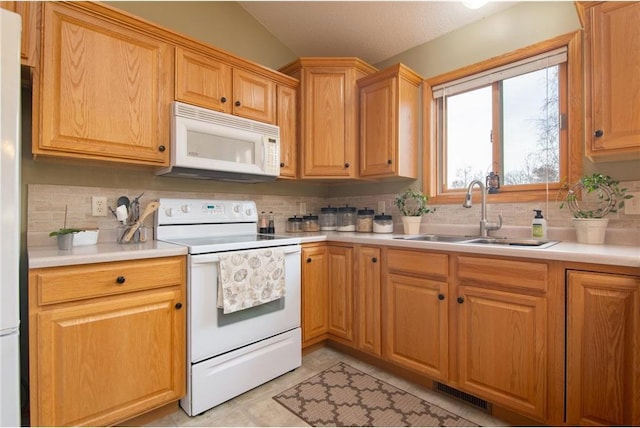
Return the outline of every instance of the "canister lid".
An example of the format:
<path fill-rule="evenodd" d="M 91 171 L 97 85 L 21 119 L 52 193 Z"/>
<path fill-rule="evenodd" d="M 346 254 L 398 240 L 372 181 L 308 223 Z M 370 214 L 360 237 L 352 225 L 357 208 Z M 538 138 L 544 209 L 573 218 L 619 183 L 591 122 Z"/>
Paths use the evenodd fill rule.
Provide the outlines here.
<path fill-rule="evenodd" d="M 374 220 L 392 220 L 392 217 L 393 216 L 382 213 L 383 214 L 376 215 L 374 216 Z"/>
<path fill-rule="evenodd" d="M 335 207 L 328 206 L 326 207 L 322 207 L 321 209 L 321 213 L 326 214 L 337 213 L 338 209 Z"/>
<path fill-rule="evenodd" d="M 302 222 L 304 218 L 295 216 L 288 218 L 289 223 L 290 222 Z"/>
<path fill-rule="evenodd" d="M 356 212 L 356 208 L 354 207 L 349 207 L 347 204 L 346 206 L 338 208 L 338 212 L 347 213 L 354 213 Z"/>
<path fill-rule="evenodd" d="M 318 220 L 318 216 L 317 215 L 309 214 L 310 215 L 306 215 L 303 217 L 304 221 L 316 221 Z"/>
<path fill-rule="evenodd" d="M 366 207 L 364 209 L 358 210 L 358 215 L 372 215 L 374 214 L 374 210 Z"/>

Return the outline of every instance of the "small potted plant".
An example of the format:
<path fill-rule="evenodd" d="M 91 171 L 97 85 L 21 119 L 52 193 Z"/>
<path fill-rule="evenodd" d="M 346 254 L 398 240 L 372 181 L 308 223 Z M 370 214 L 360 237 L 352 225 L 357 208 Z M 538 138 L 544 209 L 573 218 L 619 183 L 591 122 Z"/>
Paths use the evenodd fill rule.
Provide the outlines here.
<path fill-rule="evenodd" d="M 572 185 L 567 184 L 562 188 L 563 194 L 563 202 L 559 205 L 562 210 L 566 205 L 572 213 L 574 225 L 576 229 L 578 243 L 603 244 L 609 219 L 605 217 L 610 213 L 614 213 L 623 208 L 626 200 L 633 197 L 626 194 L 626 188 L 621 188 L 618 181 L 609 176 L 598 173 L 594 173 L 583 177 Z"/>
<path fill-rule="evenodd" d="M 82 229 L 72 228 L 66 228 L 67 218 L 67 213 L 69 207 L 65 206 L 65 211 L 63 227 L 55 231 L 50 232 L 48 236 L 52 237 L 56 236 L 58 248 L 61 250 L 68 250 L 72 248 L 73 242 L 73 238 L 74 234 L 83 231 Z"/>
<path fill-rule="evenodd" d="M 402 215 L 403 226 L 405 234 L 418 234 L 419 232 L 422 215 L 435 212 L 435 208 L 431 209 L 427 206 L 428 202 L 428 196 L 424 195 L 420 190 L 410 188 L 396 197 L 394 203 Z"/>

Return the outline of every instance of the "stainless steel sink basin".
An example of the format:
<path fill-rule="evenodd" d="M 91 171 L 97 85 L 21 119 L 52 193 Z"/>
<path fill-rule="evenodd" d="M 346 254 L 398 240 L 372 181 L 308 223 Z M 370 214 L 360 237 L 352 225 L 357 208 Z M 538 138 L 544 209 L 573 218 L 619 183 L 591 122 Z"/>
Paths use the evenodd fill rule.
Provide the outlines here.
<path fill-rule="evenodd" d="M 444 242 L 455 243 L 467 241 L 474 238 L 470 236 L 447 235 L 431 234 L 425 235 L 399 236 L 393 237 L 396 239 L 402 239 L 416 241 Z"/>
<path fill-rule="evenodd" d="M 522 238 L 478 238 L 467 240 L 464 243 L 473 244 L 500 245 L 511 246 L 527 247 L 540 248 L 547 248 L 559 242 L 559 241 L 546 240 L 542 240 Z"/>

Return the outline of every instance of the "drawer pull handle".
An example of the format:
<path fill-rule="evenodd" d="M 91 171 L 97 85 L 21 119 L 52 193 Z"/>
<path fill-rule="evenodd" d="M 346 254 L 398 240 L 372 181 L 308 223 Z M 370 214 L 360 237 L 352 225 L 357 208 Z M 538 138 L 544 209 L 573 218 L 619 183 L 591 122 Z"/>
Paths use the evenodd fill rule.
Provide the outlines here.
<path fill-rule="evenodd" d="M 377 258 L 375 257 L 374 257 L 370 260 L 374 263 L 378 262 L 377 261 Z"/>
<path fill-rule="evenodd" d="M 445 299 L 445 295 L 441 293 L 439 294 L 438 295 L 438 299 L 442 301 L 443 300 Z"/>
<path fill-rule="evenodd" d="M 306 263 L 311 263 L 312 261 L 312 260 L 310 257 L 306 259 Z"/>
<path fill-rule="evenodd" d="M 239 107 L 241 106 L 241 102 L 239 100 L 235 102 L 235 106 Z"/>
<path fill-rule="evenodd" d="M 126 280 L 127 279 L 123 276 L 119 276 L 118 278 L 117 276 L 116 282 L 119 284 L 124 284 Z"/>
<path fill-rule="evenodd" d="M 182 304 L 183 303 L 179 302 L 175 304 L 175 308 L 178 310 L 182 308 Z"/>
<path fill-rule="evenodd" d="M 457 300 L 458 303 L 460 304 L 464 303 L 464 298 L 462 297 L 458 297 Z"/>
<path fill-rule="evenodd" d="M 158 148 L 158 149 L 160 152 L 164 152 L 166 151 L 166 147 L 164 145 L 160 145 Z"/>
<path fill-rule="evenodd" d="M 227 98 L 225 97 L 221 97 L 220 101 L 222 102 L 220 103 L 225 103 L 227 102 Z"/>

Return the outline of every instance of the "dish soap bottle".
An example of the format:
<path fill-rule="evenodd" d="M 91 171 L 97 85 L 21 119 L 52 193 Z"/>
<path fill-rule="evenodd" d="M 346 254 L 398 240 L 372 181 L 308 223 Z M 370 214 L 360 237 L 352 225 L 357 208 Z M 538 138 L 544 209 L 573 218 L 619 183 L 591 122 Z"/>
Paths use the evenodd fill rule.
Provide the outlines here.
<path fill-rule="evenodd" d="M 542 210 L 533 210 L 536 214 L 532 221 L 532 238 L 539 239 L 547 239 L 547 225 L 545 220 L 542 214 Z"/>

